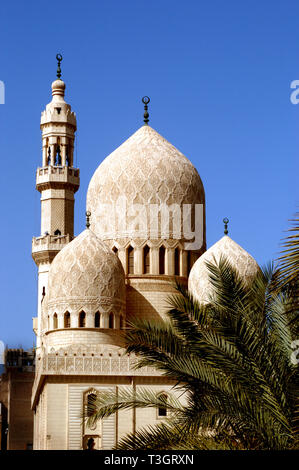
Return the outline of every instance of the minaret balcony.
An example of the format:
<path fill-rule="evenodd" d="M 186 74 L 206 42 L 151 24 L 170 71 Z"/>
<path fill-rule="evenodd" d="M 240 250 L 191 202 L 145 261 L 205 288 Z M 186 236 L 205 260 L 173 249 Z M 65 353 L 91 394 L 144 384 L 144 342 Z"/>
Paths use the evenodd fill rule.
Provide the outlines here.
<path fill-rule="evenodd" d="M 36 176 L 36 188 L 41 191 L 50 187 L 72 188 L 75 192 L 79 188 L 80 182 L 80 174 L 79 169 L 71 167 L 65 166 L 45 166 L 37 169 Z"/>
<path fill-rule="evenodd" d="M 48 235 L 37 237 L 33 237 L 32 242 L 32 256 L 37 265 L 42 262 L 52 262 L 52 261 L 58 252 L 72 240 L 69 234 L 59 236 L 46 234 Z"/>

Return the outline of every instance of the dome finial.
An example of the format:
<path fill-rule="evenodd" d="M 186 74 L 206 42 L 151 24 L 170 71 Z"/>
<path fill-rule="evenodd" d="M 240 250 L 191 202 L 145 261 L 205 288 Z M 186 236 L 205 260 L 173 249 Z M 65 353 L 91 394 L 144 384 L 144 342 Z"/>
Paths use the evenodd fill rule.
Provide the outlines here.
<path fill-rule="evenodd" d="M 58 60 L 57 73 L 57 78 L 60 79 L 61 75 L 61 69 L 60 64 L 63 59 L 62 55 L 61 54 L 57 54 L 56 56 L 57 62 Z"/>
<path fill-rule="evenodd" d="M 223 220 L 224 226 L 224 234 L 227 235 L 228 233 L 227 226 L 229 222 L 229 219 L 228 218 L 224 218 Z"/>
<path fill-rule="evenodd" d="M 145 125 L 148 125 L 149 120 L 148 105 L 150 101 L 150 98 L 148 96 L 144 96 L 142 99 L 142 101 L 144 105 L 144 121 Z"/>
<path fill-rule="evenodd" d="M 90 225 L 90 219 L 91 213 L 90 211 L 86 211 L 86 228 L 89 229 Z"/>

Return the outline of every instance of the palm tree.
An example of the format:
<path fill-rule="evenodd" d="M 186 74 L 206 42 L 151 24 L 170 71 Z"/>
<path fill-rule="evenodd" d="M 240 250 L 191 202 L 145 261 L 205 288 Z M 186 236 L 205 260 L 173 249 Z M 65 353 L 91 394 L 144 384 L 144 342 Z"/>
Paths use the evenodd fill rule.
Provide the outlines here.
<path fill-rule="evenodd" d="M 99 395 L 89 409 L 88 425 L 100 419 L 122 409 L 165 406 L 170 413 L 164 423 L 142 429 L 125 437 L 118 445 L 118 449 L 280 449 L 298 448 L 298 366 L 290 360 L 293 351 L 291 346 L 296 337 L 296 309 L 290 308 L 292 304 L 291 291 L 283 287 L 273 290 L 273 284 L 277 279 L 277 274 L 271 266 L 258 273 L 250 285 L 244 283 L 227 259 L 221 258 L 218 263 L 206 263 L 215 295 L 208 304 L 199 304 L 185 288 L 176 284 L 177 294 L 171 297 L 167 321 L 153 322 L 137 319 L 131 322 L 130 328 L 125 334 L 126 352 L 136 354 L 138 360 L 136 367 L 152 366 L 165 376 L 174 380 L 174 393 L 168 397 L 167 404 L 149 389 L 132 393 L 131 389 L 121 390 L 117 396 L 111 391 Z M 186 399 L 184 405 L 177 397 L 182 393 Z M 291 279 L 298 290 L 298 276 Z"/>
<path fill-rule="evenodd" d="M 294 219 L 290 220 L 292 227 L 288 231 L 292 234 L 285 238 L 283 245 L 282 256 L 278 259 L 279 263 L 279 276 L 281 285 L 285 285 L 290 283 L 294 281 L 298 278 L 299 268 L 299 213 L 297 213 Z"/>
<path fill-rule="evenodd" d="M 293 320 L 294 323 L 299 324 L 299 291 L 298 287 L 299 265 L 299 213 L 297 213 L 294 219 L 291 220 L 292 226 L 288 231 L 290 235 L 284 239 L 281 255 L 278 259 L 278 268 L 276 274 L 276 278 L 273 283 L 273 290 L 279 291 L 284 290 L 288 292 L 291 300 L 290 307 L 291 310 L 296 310 L 297 314 Z M 299 336 L 299 332 L 297 329 L 297 337 Z"/>

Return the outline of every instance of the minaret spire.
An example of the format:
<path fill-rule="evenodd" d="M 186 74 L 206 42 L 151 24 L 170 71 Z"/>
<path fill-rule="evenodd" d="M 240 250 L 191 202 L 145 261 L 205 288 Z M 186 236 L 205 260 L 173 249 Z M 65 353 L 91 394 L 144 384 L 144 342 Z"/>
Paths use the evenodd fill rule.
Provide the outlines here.
<path fill-rule="evenodd" d="M 144 121 L 145 125 L 148 125 L 149 120 L 148 105 L 150 101 L 150 98 L 148 96 L 144 96 L 142 99 L 142 101 L 144 105 Z"/>
<path fill-rule="evenodd" d="M 90 225 L 90 219 L 91 213 L 90 211 L 86 211 L 86 228 L 89 229 Z"/>
<path fill-rule="evenodd" d="M 58 60 L 57 73 L 57 78 L 60 79 L 61 77 L 61 69 L 60 64 L 63 59 L 62 55 L 61 54 L 57 54 L 56 56 L 57 62 Z"/>
<path fill-rule="evenodd" d="M 229 221 L 229 220 L 228 218 L 224 218 L 223 220 L 224 226 L 224 234 L 227 235 L 228 233 L 228 227 L 227 229 Z"/>

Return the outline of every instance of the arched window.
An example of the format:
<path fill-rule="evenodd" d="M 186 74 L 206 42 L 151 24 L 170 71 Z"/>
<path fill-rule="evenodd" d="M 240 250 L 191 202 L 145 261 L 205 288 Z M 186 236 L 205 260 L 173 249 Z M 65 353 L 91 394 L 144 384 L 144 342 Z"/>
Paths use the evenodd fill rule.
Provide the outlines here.
<path fill-rule="evenodd" d="M 114 315 L 115 314 L 111 313 L 109 315 L 109 328 L 114 328 Z"/>
<path fill-rule="evenodd" d="M 144 247 L 143 254 L 143 270 L 144 274 L 150 274 L 150 249 L 147 245 Z"/>
<path fill-rule="evenodd" d="M 128 265 L 128 274 L 134 274 L 134 250 L 132 246 L 129 246 L 127 251 Z"/>
<path fill-rule="evenodd" d="M 97 311 L 95 314 L 95 319 L 94 324 L 95 328 L 99 328 L 100 326 L 100 312 Z"/>
<path fill-rule="evenodd" d="M 85 327 L 86 321 L 86 316 L 84 311 L 81 311 L 79 315 L 79 327 Z"/>
<path fill-rule="evenodd" d="M 61 166 L 62 162 L 60 146 L 61 145 L 57 145 L 56 150 L 55 162 L 55 166 Z"/>
<path fill-rule="evenodd" d="M 54 313 L 53 318 L 53 329 L 57 329 L 58 327 L 58 320 L 57 315 L 58 314 Z"/>
<path fill-rule="evenodd" d="M 68 312 L 67 311 L 64 315 L 64 328 L 70 328 L 70 313 Z"/>
<path fill-rule="evenodd" d="M 166 417 L 167 415 L 167 408 L 161 404 L 162 405 L 158 406 L 158 417 Z M 164 393 L 162 393 L 158 395 L 159 400 L 165 403 L 166 406 L 167 402 L 167 398 L 168 398 L 166 394 Z"/>
<path fill-rule="evenodd" d="M 49 145 L 48 149 L 47 162 L 48 166 L 52 165 L 51 164 L 51 149 Z"/>
<path fill-rule="evenodd" d="M 117 255 L 118 255 L 118 248 L 114 246 L 112 249 L 113 252 Z"/>
<path fill-rule="evenodd" d="M 89 418 L 93 413 L 95 402 L 97 397 L 95 393 L 89 393 L 87 397 L 87 406 L 86 413 Z"/>
<path fill-rule="evenodd" d="M 68 150 L 68 146 L 66 146 L 66 151 L 65 149 L 66 153 L 66 166 L 70 166 L 69 157 Z"/>
<path fill-rule="evenodd" d="M 175 251 L 174 255 L 175 275 L 178 276 L 180 275 L 180 252 L 179 248 L 176 248 Z"/>
<path fill-rule="evenodd" d="M 83 405 L 84 415 L 85 417 L 89 417 L 93 414 L 95 407 L 96 400 L 98 396 L 98 392 L 94 389 L 90 389 L 84 393 L 83 396 Z"/>
<path fill-rule="evenodd" d="M 59 236 L 61 236 L 61 232 L 58 228 L 54 233 L 54 235 Z"/>
<path fill-rule="evenodd" d="M 165 247 L 163 246 L 161 246 L 159 250 L 159 273 L 161 274 L 165 274 Z"/>

